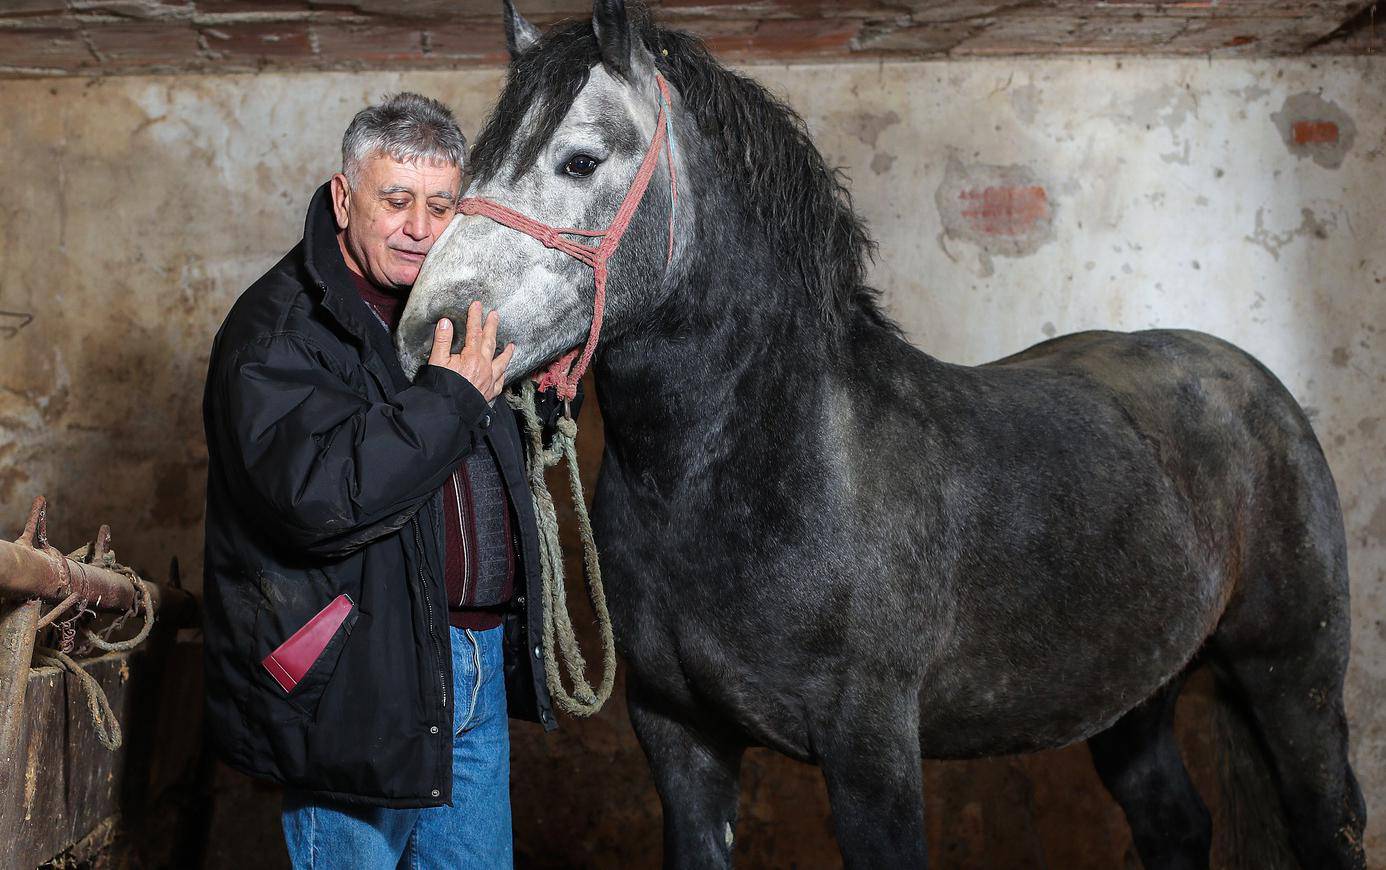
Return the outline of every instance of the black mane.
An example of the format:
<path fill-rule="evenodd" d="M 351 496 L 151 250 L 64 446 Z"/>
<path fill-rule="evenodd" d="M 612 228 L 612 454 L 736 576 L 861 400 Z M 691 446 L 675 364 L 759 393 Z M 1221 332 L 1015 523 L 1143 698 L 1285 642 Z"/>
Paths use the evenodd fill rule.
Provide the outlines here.
<path fill-rule="evenodd" d="M 756 225 L 766 228 L 789 273 L 800 275 L 810 301 L 818 305 L 828 326 L 841 328 L 855 309 L 880 326 L 898 329 L 879 308 L 877 291 L 865 285 L 866 265 L 876 246 L 855 213 L 838 169 L 829 169 L 797 114 L 754 81 L 721 67 L 693 35 L 654 27 L 645 11 L 630 5 L 632 28 L 656 60 L 659 70 L 683 98 L 683 104 L 737 189 L 744 192 L 744 206 Z M 512 61 L 505 87 L 471 154 L 469 169 L 480 182 L 495 177 L 507 157 L 515 155 L 515 179 L 532 167 L 587 81 L 590 69 L 602 59 L 589 21 L 557 25 L 536 45 Z M 520 126 L 530 105 L 539 107 L 535 125 L 521 137 Z"/>

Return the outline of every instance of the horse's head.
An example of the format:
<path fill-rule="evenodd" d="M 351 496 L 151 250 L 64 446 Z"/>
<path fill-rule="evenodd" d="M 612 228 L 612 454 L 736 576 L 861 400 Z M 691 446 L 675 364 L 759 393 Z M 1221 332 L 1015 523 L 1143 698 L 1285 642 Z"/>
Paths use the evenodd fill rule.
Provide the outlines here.
<path fill-rule="evenodd" d="M 629 18 L 623 0 L 596 0 L 591 23 L 556 29 L 544 38 L 505 1 L 507 40 L 513 58 L 506 87 L 471 156 L 469 200 L 496 204 L 549 227 L 602 230 L 612 223 L 659 128 L 660 93 L 653 55 Z M 446 315 L 460 325 L 472 300 L 500 314 L 500 339 L 517 345 L 507 380 L 513 380 L 585 341 L 592 325 L 595 285 L 593 269 L 572 256 L 546 247 L 540 240 L 483 214 L 468 214 L 464 208 L 434 245 L 409 297 L 396 338 L 400 361 L 411 376 L 425 360 L 435 322 Z M 650 309 L 664 281 L 671 204 L 670 168 L 661 154 L 642 203 L 609 264 L 602 336 L 616 335 L 635 314 Z M 596 247 L 596 241 L 569 234 L 566 239 Z"/>

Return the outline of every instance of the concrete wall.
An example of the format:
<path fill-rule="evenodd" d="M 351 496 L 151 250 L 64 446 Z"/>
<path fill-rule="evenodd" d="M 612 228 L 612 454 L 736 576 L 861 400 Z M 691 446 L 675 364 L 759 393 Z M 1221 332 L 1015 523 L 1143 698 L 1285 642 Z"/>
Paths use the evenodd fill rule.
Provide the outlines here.
<path fill-rule="evenodd" d="M 1382 709 L 1386 632 L 1380 617 L 1386 586 L 1386 234 L 1378 205 L 1386 200 L 1386 59 L 1265 62 L 1099 59 L 755 68 L 754 74 L 803 112 L 824 152 L 850 174 L 856 201 L 882 245 L 873 278 L 915 343 L 943 359 L 976 364 L 1054 335 L 1087 328 L 1191 327 L 1219 334 L 1258 355 L 1309 410 L 1338 480 L 1350 541 L 1355 621 L 1348 694 L 1353 756 L 1372 814 L 1367 839 L 1374 866 L 1386 866 L 1386 713 Z M 160 577 L 174 554 L 197 585 L 205 458 L 198 413 L 209 339 L 233 298 L 298 238 L 308 194 L 334 169 L 340 133 L 356 109 L 387 91 L 412 88 L 452 103 L 467 129 L 475 130 L 498 89 L 500 71 L 402 74 L 323 74 L 2 82 L 0 90 L 0 534 L 15 537 L 34 493 L 51 497 L 53 540 L 72 549 L 110 521 L 120 556 Z M 932 847 L 941 866 L 1115 866 L 1129 853 L 1129 835 L 1079 746 L 1052 754 L 927 767 Z M 520 854 L 528 865 L 651 865 L 658 850 L 658 807 L 619 703 L 548 739 L 515 726 L 516 819 Z M 764 754 L 753 754 L 746 773 L 738 850 L 747 866 L 831 865 L 830 821 L 817 771 Z M 225 808 L 214 828 L 228 864 L 248 841 L 275 848 L 273 795 L 224 774 Z M 1212 788 L 1211 700 L 1206 680 L 1195 682 L 1182 712 L 1184 746 L 1201 787 Z M 585 447 L 600 438 L 591 409 Z"/>

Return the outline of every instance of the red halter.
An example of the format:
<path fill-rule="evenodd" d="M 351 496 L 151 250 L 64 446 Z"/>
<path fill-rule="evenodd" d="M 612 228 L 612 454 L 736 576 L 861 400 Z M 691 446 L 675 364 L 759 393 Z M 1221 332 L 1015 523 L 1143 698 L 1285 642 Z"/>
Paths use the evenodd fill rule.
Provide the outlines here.
<path fill-rule="evenodd" d="M 463 198 L 457 210 L 464 215 L 481 215 L 534 238 L 547 247 L 567 254 L 594 269 L 595 285 L 594 315 L 589 335 L 581 350 L 574 348 L 552 364 L 539 379 L 539 389 L 556 386 L 559 398 L 567 400 L 575 396 L 578 383 L 587 367 L 595 350 L 603 318 L 608 260 L 614 255 L 627 228 L 642 201 L 662 150 L 669 167 L 671 202 L 666 268 L 672 257 L 674 220 L 673 205 L 677 203 L 677 191 L 672 149 L 672 132 L 669 111 L 671 100 L 665 79 L 655 74 L 661 98 L 656 131 L 631 185 L 609 226 L 599 231 L 547 225 L 493 201 L 478 197 Z M 562 237 L 567 234 L 602 240 L 597 248 Z"/>

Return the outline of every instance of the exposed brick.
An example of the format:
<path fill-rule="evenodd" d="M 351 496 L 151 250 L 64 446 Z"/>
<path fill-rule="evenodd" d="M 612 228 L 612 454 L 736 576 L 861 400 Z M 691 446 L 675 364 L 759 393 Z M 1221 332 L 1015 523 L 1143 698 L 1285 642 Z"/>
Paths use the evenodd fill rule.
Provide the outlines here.
<path fill-rule="evenodd" d="M 85 14 L 118 16 L 134 19 L 149 19 L 153 20 L 186 17 L 192 13 L 192 0 L 72 0 L 71 4 L 73 11 Z"/>
<path fill-rule="evenodd" d="M 711 45 L 720 40 L 741 40 L 748 41 L 752 38 L 757 24 L 756 20 L 726 17 L 701 20 L 695 19 L 691 21 L 669 14 L 660 19 L 667 22 L 666 26 L 686 30 Z"/>
<path fill-rule="evenodd" d="M 76 28 L 42 28 L 17 30 L 0 29 L 0 67 L 76 70 L 94 64 L 95 60 Z"/>
<path fill-rule="evenodd" d="M 655 12 L 660 21 L 685 20 L 726 20 L 730 19 L 754 21 L 785 20 L 818 20 L 844 18 L 870 18 L 882 16 L 902 16 L 902 6 L 879 0 L 851 0 L 847 2 L 832 2 L 828 0 L 764 0 L 760 2 L 748 2 L 744 0 L 673 0 L 659 4 Z"/>
<path fill-rule="evenodd" d="M 1191 22 L 1188 28 L 1170 48 L 1181 53 L 1215 53 L 1221 55 L 1239 55 L 1296 54 L 1304 50 L 1314 39 L 1314 34 L 1333 30 L 1332 18 L 1320 16 L 1300 18 L 1272 17 L 1212 17 Z"/>
<path fill-rule="evenodd" d="M 898 10 L 902 6 L 910 10 L 911 23 L 916 25 L 925 24 L 969 24 L 975 26 L 985 26 L 996 15 L 1005 13 L 1006 8 L 1014 6 L 1014 0 L 1003 2 L 972 2 L 972 0 L 905 0 L 904 4 L 894 3 L 888 4 L 890 9 Z"/>
<path fill-rule="evenodd" d="M 422 20 L 431 23 L 442 23 L 456 18 L 460 15 L 479 15 L 499 20 L 497 13 L 501 5 L 498 1 L 493 8 L 481 3 L 463 3 L 456 0 L 351 0 L 351 4 L 359 13 L 386 19 Z M 525 14 L 529 13 L 528 5 L 522 0 L 517 3 Z"/>
<path fill-rule="evenodd" d="M 214 15 L 270 13 L 309 13 L 315 5 L 306 0 L 195 0 L 196 11 L 199 16 Z"/>
<path fill-rule="evenodd" d="M 749 34 L 742 36 L 728 35 L 705 38 L 709 48 L 715 53 L 739 57 L 771 58 L 775 59 L 823 57 L 848 54 L 853 41 L 860 31 L 861 23 L 854 20 L 840 21 L 772 20 L 759 21 Z"/>
<path fill-rule="evenodd" d="M 655 0 L 660 23 L 693 32 L 730 60 L 829 60 L 843 58 L 917 58 L 950 55 L 1014 55 L 1095 53 L 1256 55 L 1298 54 L 1311 46 L 1326 52 L 1372 51 L 1382 44 L 1361 13 L 1362 0 L 1183 0 L 1108 0 L 1046 0 L 1042 3 L 986 0 Z M 0 0 L 0 31 L 23 29 L 45 32 L 33 46 L 6 35 L 0 75 L 238 69 L 270 67 L 376 68 L 498 63 L 504 60 L 498 3 L 493 0 Z M 522 11 L 538 24 L 587 17 L 591 0 L 521 0 Z M 67 26 L 84 29 L 106 62 L 96 64 L 63 33 Z"/>
<path fill-rule="evenodd" d="M 1342 107 L 1314 92 L 1303 92 L 1288 96 L 1281 109 L 1271 114 L 1271 119 L 1290 152 L 1298 158 L 1312 159 L 1317 165 L 1336 170 L 1351 151 L 1356 137 L 1356 122 Z"/>
<path fill-rule="evenodd" d="M 592 11 L 592 0 L 515 0 L 517 8 L 528 20 L 536 23 L 541 20 L 554 21 L 561 18 L 572 19 L 581 19 L 590 18 Z M 499 2 L 493 3 L 489 0 L 461 0 L 454 6 L 455 14 L 465 15 L 469 17 L 487 17 L 494 16 L 499 21 Z M 660 5 L 656 4 L 655 14 L 660 15 Z"/>
<path fill-rule="evenodd" d="M 950 157 L 945 169 L 944 179 L 935 193 L 935 202 L 947 238 L 966 241 L 978 246 L 985 256 L 1027 256 L 1054 239 L 1054 207 L 1045 184 L 1029 166 L 1021 165 L 966 164 Z"/>
<path fill-rule="evenodd" d="M 478 21 L 452 24 L 428 28 L 426 32 L 426 46 L 428 56 L 435 61 L 461 61 L 479 63 L 505 63 L 508 59 L 504 30 L 500 22 Z"/>
<path fill-rule="evenodd" d="M 960 45 L 957 51 L 968 54 L 1018 54 L 1051 53 L 1074 49 L 1085 52 L 1103 52 L 1158 51 L 1187 26 L 1183 19 L 1176 17 L 1137 17 L 1122 15 L 1102 15 L 1070 14 L 1036 8 L 999 17 L 997 21 Z"/>
<path fill-rule="evenodd" d="M 975 22 L 934 23 L 900 26 L 893 22 L 867 22 L 863 27 L 854 46 L 856 50 L 920 57 L 932 56 L 946 53 L 961 43 L 974 36 L 983 28 Z"/>
<path fill-rule="evenodd" d="M 186 68 L 199 66 L 204 59 L 200 53 L 196 32 L 186 23 L 163 23 L 157 26 L 132 22 L 112 25 L 93 25 L 86 30 L 94 48 L 101 57 L 103 67 L 116 71 L 137 71 L 147 68 Z"/>
<path fill-rule="evenodd" d="M 1038 221 L 1049 218 L 1050 212 L 1046 191 L 1041 185 L 1025 186 L 1006 186 L 966 189 L 960 192 L 959 197 L 963 202 L 961 213 L 975 232 L 988 236 L 1020 236 L 1029 232 Z"/>
<path fill-rule="evenodd" d="M 1336 144 L 1339 140 L 1339 128 L 1337 124 L 1331 121 L 1321 120 L 1306 120 L 1295 122 L 1292 126 L 1292 135 L 1295 143 L 1300 145 L 1317 144 Z"/>
<path fill-rule="evenodd" d="M 414 26 L 383 25 L 314 25 L 312 32 L 318 45 L 318 57 L 327 65 L 362 65 L 404 63 L 418 63 L 424 59 L 422 28 Z"/>
<path fill-rule="evenodd" d="M 266 59 L 311 58 L 314 54 L 310 38 L 310 25 L 304 21 L 291 22 L 264 22 L 220 24 L 202 29 L 206 48 L 217 55 L 219 60 L 256 62 Z"/>
<path fill-rule="evenodd" d="M 7 0 L 0 7 L 0 19 L 62 14 L 68 12 L 68 6 L 65 0 Z"/>

